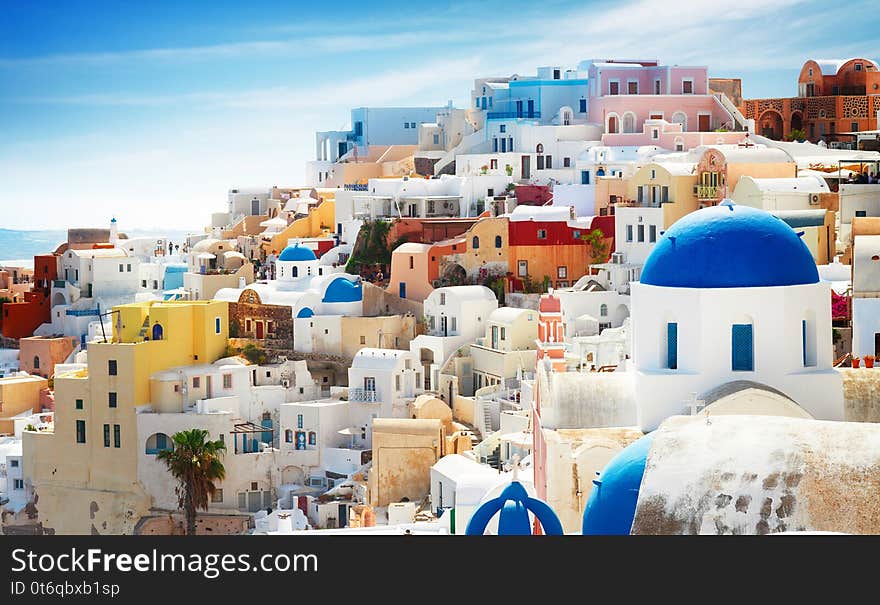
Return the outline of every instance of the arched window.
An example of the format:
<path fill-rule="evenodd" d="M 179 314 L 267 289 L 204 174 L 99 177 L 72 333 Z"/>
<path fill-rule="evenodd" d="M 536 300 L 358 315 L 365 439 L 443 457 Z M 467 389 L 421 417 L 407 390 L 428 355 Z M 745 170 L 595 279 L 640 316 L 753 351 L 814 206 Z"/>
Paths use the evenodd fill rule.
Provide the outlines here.
<path fill-rule="evenodd" d="M 152 340 L 162 340 L 164 335 L 164 331 L 160 323 L 155 323 L 152 329 Z"/>
<path fill-rule="evenodd" d="M 804 315 L 801 321 L 802 353 L 802 358 L 804 367 L 813 367 L 817 365 L 816 346 L 817 339 L 816 336 L 816 325 L 815 314 L 812 310 L 808 310 Z"/>
<path fill-rule="evenodd" d="M 539 143 L 536 147 L 536 153 L 538 154 L 542 154 L 544 153 L 544 149 L 543 144 Z"/>
<path fill-rule="evenodd" d="M 634 133 L 636 130 L 636 118 L 635 114 L 631 112 L 628 112 L 624 114 L 622 122 L 622 129 L 624 133 Z"/>
<path fill-rule="evenodd" d="M 479 248 L 479 237 L 475 235 L 472 239 L 472 248 L 477 249 Z"/>
<path fill-rule="evenodd" d="M 604 168 L 598 168 L 596 172 L 596 176 L 599 177 L 605 176 L 605 172 Z"/>
<path fill-rule="evenodd" d="M 608 313 L 608 308 L 607 304 L 604 304 L 600 305 L 600 316 L 602 317 L 606 317 Z"/>
<path fill-rule="evenodd" d="M 671 119 L 672 123 L 680 124 L 683 132 L 687 130 L 687 117 L 685 113 L 681 111 L 678 111 L 673 114 Z"/>
<path fill-rule="evenodd" d="M 288 443 L 293 443 L 293 431 L 290 429 L 286 429 L 285 432 L 285 442 Z"/>
<path fill-rule="evenodd" d="M 40 360 L 38 356 L 34 356 L 33 363 L 33 368 L 35 369 L 39 369 L 40 367 Z"/>
<path fill-rule="evenodd" d="M 163 433 L 156 433 L 147 438 L 145 452 L 148 455 L 157 455 L 160 451 L 173 449 L 173 441 L 169 436 Z"/>
<path fill-rule="evenodd" d="M 296 277 L 298 277 L 298 267 L 294 266 L 293 265 L 291 276 L 295 278 Z"/>
<path fill-rule="evenodd" d="M 495 247 L 497 248 L 501 248 L 502 246 L 502 238 L 500 235 L 496 235 L 498 236 L 495 236 Z"/>

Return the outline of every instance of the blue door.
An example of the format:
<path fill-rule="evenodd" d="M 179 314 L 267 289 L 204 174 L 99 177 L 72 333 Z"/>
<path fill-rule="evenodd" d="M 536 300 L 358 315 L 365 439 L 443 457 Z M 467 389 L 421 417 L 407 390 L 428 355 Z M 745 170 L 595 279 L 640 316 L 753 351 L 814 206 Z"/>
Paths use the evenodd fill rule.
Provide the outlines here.
<path fill-rule="evenodd" d="M 406 297 L 406 283 L 402 281 L 399 285 L 399 297 L 405 299 Z"/>
<path fill-rule="evenodd" d="M 265 431 L 261 433 L 261 439 L 264 443 L 268 444 L 272 443 L 272 431 Z M 271 419 L 264 419 L 260 422 L 262 427 L 271 429 L 273 427 L 273 423 Z"/>
<path fill-rule="evenodd" d="M 677 323 L 667 323 L 667 368 L 672 369 L 677 369 Z"/>
<path fill-rule="evenodd" d="M 590 184 L 589 175 L 589 171 L 581 171 L 581 184 L 587 185 Z"/>
<path fill-rule="evenodd" d="M 753 350 L 753 326 L 750 324 L 734 324 L 732 327 L 732 371 L 754 371 Z"/>

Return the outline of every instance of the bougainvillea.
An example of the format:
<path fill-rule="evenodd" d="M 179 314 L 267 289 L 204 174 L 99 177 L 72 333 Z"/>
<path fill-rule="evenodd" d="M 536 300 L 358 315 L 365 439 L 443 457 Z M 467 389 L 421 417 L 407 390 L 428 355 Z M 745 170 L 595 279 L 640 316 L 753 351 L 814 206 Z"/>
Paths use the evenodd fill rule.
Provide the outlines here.
<path fill-rule="evenodd" d="M 831 294 L 832 300 L 832 319 L 845 319 L 848 317 L 849 297 L 838 294 L 832 290 Z"/>

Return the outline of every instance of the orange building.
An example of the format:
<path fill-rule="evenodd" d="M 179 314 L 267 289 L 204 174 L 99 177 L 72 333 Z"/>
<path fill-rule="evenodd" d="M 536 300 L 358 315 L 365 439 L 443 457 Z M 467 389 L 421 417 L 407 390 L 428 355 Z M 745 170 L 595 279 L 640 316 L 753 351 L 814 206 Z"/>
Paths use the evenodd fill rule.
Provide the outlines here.
<path fill-rule="evenodd" d="M 564 356 L 565 352 L 564 334 L 565 330 L 562 320 L 561 301 L 551 294 L 543 294 L 539 302 L 537 360 L 548 358 L 554 371 L 564 372 L 566 368 Z"/>
<path fill-rule="evenodd" d="M 19 363 L 20 369 L 30 374 L 49 378 L 53 376 L 55 365 L 64 362 L 79 344 L 79 338 L 69 336 L 51 337 L 34 336 L 20 339 Z"/>
<path fill-rule="evenodd" d="M 807 139 L 813 142 L 823 140 L 827 142 L 839 140 L 839 133 L 877 129 L 880 109 L 880 69 L 875 61 L 863 58 L 853 58 L 844 60 L 807 60 L 798 76 L 798 97 L 743 100 L 741 110 L 745 117 L 756 121 L 756 133 L 777 140 L 787 138 L 793 129 L 804 130 Z"/>

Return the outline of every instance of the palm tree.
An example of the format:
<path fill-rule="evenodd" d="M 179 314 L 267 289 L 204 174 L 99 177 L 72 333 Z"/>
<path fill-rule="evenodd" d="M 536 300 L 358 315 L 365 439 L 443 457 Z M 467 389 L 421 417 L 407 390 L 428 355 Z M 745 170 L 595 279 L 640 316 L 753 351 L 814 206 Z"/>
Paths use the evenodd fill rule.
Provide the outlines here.
<path fill-rule="evenodd" d="M 212 441 L 208 439 L 209 431 L 202 429 L 192 429 L 175 433 L 172 438 L 175 448 L 159 451 L 157 458 L 165 463 L 171 473 L 178 481 L 175 491 L 178 498 L 179 506 L 184 512 L 186 519 L 186 535 L 196 535 L 196 509 L 208 510 L 209 499 L 216 491 L 215 481 L 222 481 L 225 477 L 225 469 L 220 459 L 225 452 L 226 447 L 223 441 Z"/>

